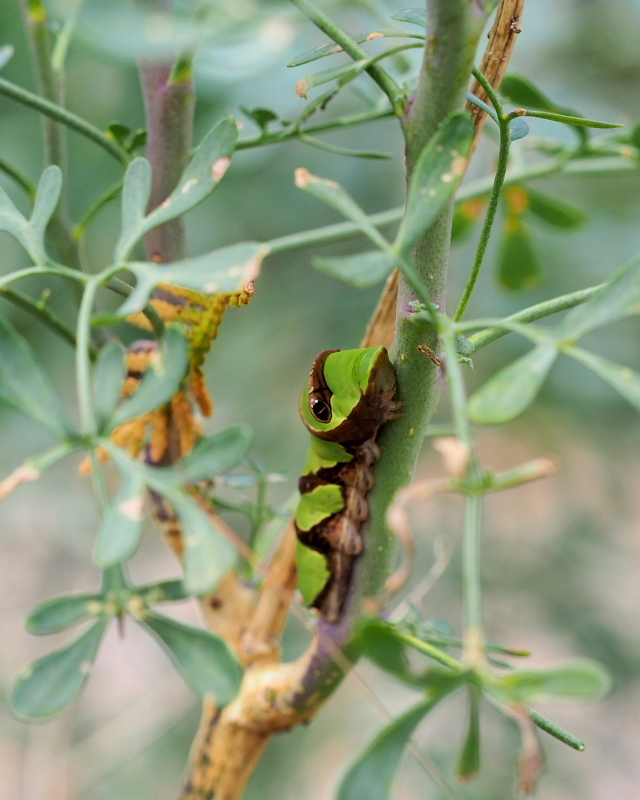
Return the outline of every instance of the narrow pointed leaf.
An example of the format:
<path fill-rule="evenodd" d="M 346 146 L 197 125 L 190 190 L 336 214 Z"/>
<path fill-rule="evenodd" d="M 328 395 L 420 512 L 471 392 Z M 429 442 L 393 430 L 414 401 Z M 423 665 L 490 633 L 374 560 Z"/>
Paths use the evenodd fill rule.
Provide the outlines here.
<path fill-rule="evenodd" d="M 624 125 L 616 123 L 612 123 L 552 112 L 523 110 L 519 112 L 519 116 L 533 117 L 567 124 L 574 126 L 581 127 L 603 129 L 608 129 L 624 127 Z"/>
<path fill-rule="evenodd" d="M 201 595 L 213 590 L 223 576 L 237 563 L 238 557 L 236 549 L 226 537 L 225 532 L 217 529 L 209 516 L 192 500 L 183 494 L 174 492 L 166 496 L 178 514 L 182 527 L 184 547 L 183 561 L 185 574 L 184 581 L 185 587 L 190 594 Z"/>
<path fill-rule="evenodd" d="M 542 702 L 559 699 L 563 700 L 586 701 L 599 699 L 610 689 L 611 681 L 607 671 L 598 663 L 584 659 L 565 663 L 549 668 L 537 670 L 522 670 L 513 671 L 502 677 L 496 682 L 500 693 L 512 702 Z"/>
<path fill-rule="evenodd" d="M 39 364 L 29 344 L 6 320 L 0 318 L 0 401 L 4 402 L 26 415 L 46 429 L 59 440 L 67 439 L 72 426 L 67 420 L 57 395 Z"/>
<path fill-rule="evenodd" d="M 252 432 L 248 426 L 235 426 L 210 436 L 204 437 L 197 443 L 192 452 L 181 460 L 177 468 L 185 483 L 196 483 L 224 473 L 236 466 L 246 457 L 252 441 Z"/>
<path fill-rule="evenodd" d="M 634 315 L 640 313 L 640 258 L 636 258 L 616 272 L 608 282 L 585 303 L 571 310 L 558 329 L 559 340 L 574 342 L 589 332 Z"/>
<path fill-rule="evenodd" d="M 527 188 L 526 190 L 528 201 L 527 211 L 534 215 L 539 219 L 554 227 L 562 229 L 570 229 L 581 226 L 586 220 L 586 216 L 582 210 L 564 201 Z"/>
<path fill-rule="evenodd" d="M 410 667 L 405 645 L 391 624 L 378 619 L 371 619 L 362 624 L 358 632 L 358 644 L 362 654 L 368 658 L 381 669 L 410 684 L 416 684 L 415 676 Z"/>
<path fill-rule="evenodd" d="M 480 769 L 480 716 L 479 716 L 481 693 L 475 686 L 470 686 L 468 691 L 469 695 L 469 716 L 467 732 L 460 756 L 458 767 L 458 775 L 463 780 L 468 780 L 477 774 Z"/>
<path fill-rule="evenodd" d="M 577 360 L 597 375 L 608 384 L 626 400 L 640 413 L 640 374 L 627 367 L 618 365 L 579 348 L 572 348 L 565 352 Z"/>
<path fill-rule="evenodd" d="M 309 90 L 318 86 L 323 85 L 334 80 L 346 79 L 348 81 L 353 79 L 363 72 L 370 63 L 370 59 L 360 59 L 362 60 L 351 62 L 323 70 L 300 79 L 296 85 L 296 93 L 301 97 L 306 99 Z"/>
<path fill-rule="evenodd" d="M 89 674 L 107 624 L 107 620 L 100 620 L 69 645 L 42 658 L 27 668 L 19 677 L 12 691 L 10 699 L 11 705 L 16 714 L 20 717 L 35 721 L 47 719 L 64 710 L 78 695 L 87 679 Z"/>
<path fill-rule="evenodd" d="M 520 215 L 510 215 L 506 218 L 500 245 L 498 265 L 498 277 L 500 285 L 504 288 L 511 291 L 521 291 L 533 289 L 540 284 L 542 278 L 541 263 L 531 238 L 522 220 Z"/>
<path fill-rule="evenodd" d="M 414 246 L 422 234 L 431 226 L 446 203 L 451 199 L 465 172 L 467 159 L 473 136 L 473 126 L 468 116 L 462 112 L 456 112 L 448 117 L 421 153 L 414 168 L 409 188 L 405 213 L 398 232 L 395 245 L 403 254 L 407 254 Z"/>
<path fill-rule="evenodd" d="M 408 8 L 410 9 L 398 10 L 391 15 L 391 19 L 398 21 L 405 22 L 417 25 L 426 29 L 427 25 L 427 20 L 425 8 Z"/>
<path fill-rule="evenodd" d="M 528 353 L 503 369 L 494 376 L 477 392 L 469 400 L 469 415 L 476 424 L 500 424 L 513 420 L 525 411 L 534 400 L 547 377 L 557 357 L 557 349 L 552 345 L 544 343 L 537 346 Z"/>
<path fill-rule="evenodd" d="M 103 612 L 104 604 L 104 596 L 94 593 L 83 593 L 85 594 L 67 595 L 53 598 L 42 603 L 33 610 L 26 621 L 26 628 L 30 633 L 39 635 L 56 633 L 85 621 Z"/>
<path fill-rule="evenodd" d="M 331 42 L 303 53 L 296 57 L 286 65 L 290 68 L 300 66 L 322 58 L 324 57 L 343 52 L 343 48 L 339 45 Z M 424 34 L 419 34 L 410 30 L 394 29 L 379 29 L 371 32 L 353 35 L 353 39 L 359 44 L 383 37 L 388 38 L 424 38 Z"/>
<path fill-rule="evenodd" d="M 263 260 L 269 251 L 269 245 L 252 242 L 244 242 L 219 249 L 204 255 L 160 266 L 149 262 L 133 262 L 127 266 L 136 276 L 137 284 L 135 289 L 118 311 L 119 316 L 126 317 L 143 309 L 156 285 L 166 283 L 175 284 L 200 291 L 206 294 L 231 293 L 245 289 L 257 277 Z"/>
<path fill-rule="evenodd" d="M 107 426 L 115 411 L 117 405 L 121 398 L 123 386 L 126 375 L 126 354 L 124 348 L 117 342 L 110 342 L 101 349 L 96 363 L 94 375 L 94 393 L 96 413 L 101 427 Z"/>
<path fill-rule="evenodd" d="M 144 516 L 144 497 L 145 485 L 138 471 L 121 472 L 121 483 L 112 503 L 104 517 L 98 536 L 95 553 L 95 562 L 103 568 L 112 566 L 130 557 L 138 547 L 141 538 Z"/>
<path fill-rule="evenodd" d="M 129 420 L 146 414 L 170 401 L 178 391 L 189 367 L 189 352 L 188 343 L 180 328 L 171 325 L 166 331 L 160 351 L 161 358 L 152 361 L 136 391 L 117 410 L 112 419 L 113 426 L 117 426 Z"/>
<path fill-rule="evenodd" d="M 389 800 L 393 780 L 403 754 L 416 728 L 424 718 L 443 697 L 456 686 L 455 679 L 452 679 L 451 685 L 403 714 L 379 734 L 350 769 L 343 780 L 338 791 L 338 800 Z"/>
<path fill-rule="evenodd" d="M 183 678 L 196 693 L 213 697 L 218 705 L 225 705 L 231 701 L 237 693 L 242 677 L 243 671 L 241 666 L 229 649 L 224 640 L 210 632 L 185 625 L 163 616 L 148 612 L 140 622 L 152 631 L 166 650 Z"/>
<path fill-rule="evenodd" d="M 333 277 L 344 281 L 358 287 L 368 287 L 386 279 L 396 266 L 396 259 L 393 253 L 378 251 L 373 251 L 356 255 L 336 258 L 314 258 L 312 264 L 315 268 Z"/>

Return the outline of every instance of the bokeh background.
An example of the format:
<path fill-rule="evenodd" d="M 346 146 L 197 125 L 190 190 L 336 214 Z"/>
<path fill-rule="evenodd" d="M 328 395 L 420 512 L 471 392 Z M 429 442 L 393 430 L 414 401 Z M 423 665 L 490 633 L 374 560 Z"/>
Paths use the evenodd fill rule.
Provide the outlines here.
<path fill-rule="evenodd" d="M 487 626 L 491 639 L 533 651 L 532 664 L 578 656 L 596 658 L 610 669 L 614 683 L 610 696 L 593 705 L 540 707 L 588 743 L 582 755 L 543 735 L 548 766 L 535 796 L 550 800 L 636 800 L 640 783 L 640 635 L 638 629 L 640 546 L 639 420 L 629 406 L 589 373 L 565 359 L 559 362 L 539 401 L 517 423 L 477 432 L 485 463 L 504 469 L 539 455 L 553 455 L 561 466 L 556 477 L 490 498 L 487 505 L 484 562 Z M 98 516 L 89 486 L 70 459 L 4 502 L 0 513 L 0 800 L 169 800 L 175 796 L 199 715 L 198 703 L 153 640 L 130 624 L 123 639 L 111 630 L 81 700 L 54 722 L 30 727 L 13 719 L 5 699 L 17 671 L 66 636 L 38 639 L 26 633 L 23 620 L 35 604 L 57 593 L 95 589 L 100 578 L 90 559 Z M 207 366 L 216 408 L 211 431 L 245 420 L 255 428 L 255 457 L 286 480 L 271 487 L 274 504 L 291 493 L 307 440 L 295 407 L 312 359 L 321 349 L 356 347 L 380 290 L 357 291 L 311 269 L 313 254 L 358 252 L 364 243 L 356 240 L 268 259 L 250 307 L 230 310 Z M 370 213 L 400 204 L 403 193 L 401 140 L 392 120 L 326 135 L 333 144 L 392 152 L 389 162 L 351 159 L 292 143 L 239 152 L 222 186 L 187 220 L 193 254 L 244 239 L 263 240 L 336 221 L 335 214 L 292 185 L 296 166 L 340 181 Z M 589 116 L 632 125 L 640 116 L 639 0 L 529 0 L 511 69 L 532 78 L 550 97 Z M 262 0 L 230 0 L 215 7 L 216 26 L 197 59 L 196 141 L 225 113 L 264 105 L 291 119 L 303 106 L 293 86 L 309 69 L 286 70 L 289 59 L 324 40 L 291 6 Z M 508 315 L 522 306 L 601 281 L 639 250 L 640 174 L 624 176 L 550 179 L 535 186 L 581 206 L 590 220 L 581 230 L 564 234 L 536 226 L 534 239 L 545 271 L 542 286 L 526 295 L 504 294 L 491 273 L 497 255 L 493 247 L 471 311 L 480 315 Z M 328 800 L 348 763 L 388 718 L 411 703 L 413 695 L 364 662 L 310 725 L 274 739 L 247 792 L 247 799 Z M 68 107 L 102 127 L 116 120 L 135 128 L 145 124 L 135 63 L 141 51 L 151 55 L 180 33 L 179 25 L 124 0 L 87 0 L 68 57 Z M 460 630 L 460 503 L 441 498 L 414 510 L 419 559 L 413 584 L 418 584 L 438 557 L 447 568 L 420 601 L 425 617 L 442 619 Z M 507 800 L 515 796 L 516 729 L 486 708 L 483 717 L 483 768 L 478 781 L 455 788 L 462 799 Z M 118 167 L 93 144 L 70 132 L 69 203 L 74 220 L 118 175 Z M 0 97 L 0 153 L 36 180 L 42 168 L 40 119 L 29 110 Z M 456 697 L 437 710 L 414 740 L 451 781 L 463 732 L 465 703 Z M 72 351 L 34 320 L 4 302 L 2 310 L 30 338 L 73 414 Z M 20 415 L 1 408 L 0 477 L 50 444 L 48 438 Z M 11 43 L 17 52 L 2 74 L 31 89 L 33 78 L 17 0 L 2 0 L 0 43 Z M 640 368 L 637 319 L 592 336 L 588 346 L 618 362 Z M 132 562 L 131 575 L 139 582 L 177 575 L 179 566 L 153 530 Z M 119 208 L 114 204 L 105 208 L 85 239 L 84 254 L 89 270 L 105 265 L 117 234 Z M 325 4 L 353 32 L 370 29 L 402 5 L 395 0 Z M 507 337 L 478 354 L 468 383 L 473 387 L 524 350 L 522 343 Z M 423 768 L 408 756 L 393 796 L 409 800 L 444 797 Z M 454 249 L 449 298 L 455 303 L 473 257 L 473 241 Z M 1 234 L 2 271 L 18 268 L 26 258 L 9 236 Z M 286 633 L 286 653 L 299 652 L 309 633 L 295 620 Z M 51 306 L 70 318 L 74 307 L 62 284 L 52 284 Z M 440 462 L 427 442 L 417 475 L 439 475 Z M 362 107 L 357 93 L 348 91 L 332 104 L 334 113 Z M 492 169 L 492 143 L 480 149 L 473 175 Z M 198 622 L 196 607 L 188 602 L 168 610 L 181 620 Z M 571 135 L 544 121 L 533 121 L 534 135 Z M 0 183 L 22 208 L 25 199 L 4 175 Z M 76 4 L 70 0 L 52 7 L 63 19 Z M 357 90 L 371 96 L 375 90 L 362 78 Z M 38 293 L 44 286 L 35 282 L 22 287 Z M 437 420 L 449 419 L 444 401 Z"/>

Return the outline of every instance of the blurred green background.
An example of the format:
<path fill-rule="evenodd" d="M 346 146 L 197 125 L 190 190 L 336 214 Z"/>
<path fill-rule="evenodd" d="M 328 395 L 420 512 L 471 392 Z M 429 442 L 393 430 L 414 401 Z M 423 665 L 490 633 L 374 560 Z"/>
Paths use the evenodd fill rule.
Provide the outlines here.
<path fill-rule="evenodd" d="M 561 467 L 554 478 L 489 498 L 484 557 L 487 629 L 492 640 L 533 651 L 532 664 L 584 655 L 608 666 L 615 680 L 611 695 L 595 705 L 540 708 L 588 743 L 581 755 L 544 736 L 549 767 L 535 796 L 549 800 L 636 800 L 640 783 L 640 638 L 638 627 L 640 546 L 639 423 L 631 409 L 592 375 L 565 359 L 558 364 L 538 403 L 520 420 L 503 428 L 478 431 L 484 462 L 504 469 L 539 455 L 554 455 Z M 175 797 L 199 715 L 198 704 L 154 642 L 130 624 L 123 639 L 111 630 L 81 701 L 55 721 L 39 726 L 26 726 L 9 716 L 5 695 L 22 665 L 50 649 L 57 638 L 36 639 L 24 632 L 24 617 L 35 604 L 56 593 L 94 589 L 100 579 L 90 560 L 97 518 L 89 484 L 68 461 L 2 504 L 0 547 L 0 800 L 168 800 Z M 255 428 L 255 457 L 287 479 L 273 488 L 274 503 L 294 489 L 307 441 L 295 407 L 312 359 L 321 349 L 357 346 L 380 291 L 359 291 L 311 269 L 313 254 L 358 252 L 363 243 L 355 241 L 268 259 L 249 307 L 230 310 L 207 365 L 216 408 L 210 430 L 245 420 Z M 292 185 L 296 166 L 341 182 L 370 213 L 400 204 L 403 194 L 401 139 L 395 122 L 386 121 L 326 135 L 333 144 L 393 152 L 389 162 L 351 159 L 292 143 L 238 153 L 222 186 L 187 220 L 193 254 L 244 239 L 263 240 L 336 221 L 335 214 Z M 632 124 L 640 117 L 639 0 L 529 0 L 511 69 L 532 78 L 554 100 L 596 118 Z M 312 69 L 285 69 L 291 57 L 325 41 L 291 6 L 276 3 L 230 0 L 215 7 L 216 34 L 205 43 L 197 61 L 196 141 L 225 113 L 266 105 L 289 119 L 303 107 L 294 83 Z M 494 281 L 495 241 L 471 313 L 504 316 L 526 305 L 601 281 L 640 249 L 640 174 L 614 177 L 556 178 L 534 185 L 583 208 L 590 220 L 581 230 L 566 234 L 535 227 L 535 242 L 544 270 L 544 284 L 526 295 L 505 295 Z M 391 715 L 406 707 L 413 695 L 364 662 L 310 725 L 274 739 L 247 792 L 248 799 L 328 800 L 347 764 L 386 720 L 369 694 L 373 692 Z M 163 48 L 172 34 L 163 19 L 123 0 L 89 0 L 68 56 L 67 106 L 103 128 L 115 119 L 134 128 L 144 125 L 135 58 Z M 437 551 L 449 560 L 444 574 L 420 601 L 425 614 L 460 627 L 459 501 L 439 499 L 414 510 L 418 555 L 414 585 L 429 571 Z M 484 714 L 484 764 L 479 780 L 458 789 L 461 798 L 505 800 L 514 797 L 516 731 L 488 709 Z M 91 143 L 70 132 L 69 203 L 73 220 L 119 175 L 117 165 Z M 40 119 L 31 111 L 0 97 L 0 153 L 36 181 L 42 168 Z M 447 776 L 452 775 L 463 733 L 464 703 L 460 697 L 439 708 L 414 739 Z M 70 408 L 74 411 L 72 351 L 37 322 L 5 303 L 2 309 L 34 344 Z M 0 478 L 51 442 L 19 415 L 2 408 Z M 28 88 L 34 83 L 17 0 L 3 0 L 0 41 L 17 50 L 2 75 Z M 640 369 L 637 319 L 595 335 L 587 345 L 616 361 Z M 179 567 L 154 530 L 131 564 L 137 582 L 176 575 Z M 105 208 L 85 239 L 84 256 L 90 270 L 105 264 L 118 232 L 118 203 Z M 322 4 L 354 32 L 366 30 L 403 4 L 371 1 Z M 508 337 L 477 355 L 469 383 L 472 388 L 522 351 L 523 344 Z M 430 777 L 408 756 L 394 795 L 404 800 L 442 797 Z M 454 250 L 448 303 L 456 303 L 473 255 L 474 238 Z M 3 272 L 27 263 L 17 244 L 1 234 Z M 74 308 L 64 285 L 52 284 L 51 306 L 69 318 Z M 309 634 L 295 621 L 286 633 L 286 651 L 297 652 Z M 427 444 L 417 476 L 439 475 L 439 460 Z M 331 106 L 328 114 L 362 107 L 356 94 L 347 90 Z M 491 171 L 494 148 L 481 147 L 471 177 Z M 192 623 L 199 619 L 194 604 L 181 604 L 169 612 Z M 540 136 L 570 135 L 539 119 L 530 126 Z M 22 209 L 25 199 L 7 178 L 0 182 Z M 374 88 L 363 77 L 357 90 L 373 96 Z M 62 19 L 75 4 L 61 2 L 56 8 Z M 37 294 L 45 285 L 34 281 L 21 287 Z M 444 400 L 437 420 L 448 420 Z"/>

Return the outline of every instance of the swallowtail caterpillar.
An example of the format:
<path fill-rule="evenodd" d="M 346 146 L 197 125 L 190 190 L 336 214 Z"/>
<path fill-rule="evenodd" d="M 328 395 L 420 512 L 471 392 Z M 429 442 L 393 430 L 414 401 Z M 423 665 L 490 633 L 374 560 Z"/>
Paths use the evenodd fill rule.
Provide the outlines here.
<path fill-rule="evenodd" d="M 298 582 L 305 603 L 318 609 L 325 619 L 333 623 L 339 618 L 345 601 L 355 560 L 363 551 L 362 526 L 369 514 L 367 496 L 373 484 L 372 467 L 381 454 L 375 440 L 386 421 L 396 416 L 401 403 L 395 402 L 396 377 L 385 347 L 338 351 L 330 349 L 321 353 L 312 366 L 308 387 L 300 397 L 300 415 L 311 436 L 310 450 L 299 484 L 300 498 L 295 514 L 295 526 L 298 539 L 297 548 Z"/>

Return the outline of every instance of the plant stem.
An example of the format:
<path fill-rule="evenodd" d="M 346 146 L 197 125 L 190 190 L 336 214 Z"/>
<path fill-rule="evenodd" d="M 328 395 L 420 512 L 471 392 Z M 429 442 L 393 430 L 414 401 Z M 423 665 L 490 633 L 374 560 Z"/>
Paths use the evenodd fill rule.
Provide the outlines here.
<path fill-rule="evenodd" d="M 103 192 L 91 205 L 86 211 L 78 222 L 73 228 L 72 235 L 75 240 L 80 240 L 86 232 L 86 230 L 103 206 L 116 197 L 121 190 L 123 185 L 123 180 L 119 180 L 114 184 Z"/>
<path fill-rule="evenodd" d="M 478 279 L 486 252 L 491 232 L 495 219 L 501 192 L 503 187 L 508 164 L 510 145 L 510 122 L 505 118 L 502 107 L 498 98 L 491 86 L 478 71 L 474 69 L 474 75 L 484 88 L 492 102 L 498 117 L 500 136 L 500 142 L 497 166 L 488 207 L 472 269 L 454 317 L 455 322 L 461 320 L 470 300 Z"/>
<path fill-rule="evenodd" d="M 401 416 L 386 425 L 380 437 L 381 457 L 375 468 L 375 484 L 369 496 L 371 520 L 367 535 L 371 544 L 366 550 L 360 567 L 363 577 L 357 588 L 364 593 L 377 593 L 386 578 L 395 541 L 385 524 L 386 511 L 397 490 L 408 482 L 412 474 L 426 428 L 435 408 L 440 392 L 440 370 L 417 350 L 418 345 L 425 344 L 435 351 L 438 347 L 438 334 L 434 325 L 415 318 L 415 302 L 420 299 L 411 283 L 404 276 L 400 282 L 398 297 L 396 339 L 392 359 L 397 375 L 398 399 L 404 403 Z M 403 121 L 407 150 L 408 181 L 411 176 L 411 170 L 423 148 L 449 113 L 464 106 L 468 79 L 471 72 L 475 48 L 481 25 L 475 4 L 469 0 L 435 0 L 429 4 L 430 36 L 414 100 Z M 444 299 L 450 247 L 451 202 L 421 239 L 414 252 L 414 263 L 418 278 L 428 298 L 444 313 Z"/>
<path fill-rule="evenodd" d="M 0 77 L 0 93 L 37 111 L 54 120 L 58 121 L 96 143 L 125 166 L 129 163 L 129 156 L 117 143 L 95 126 L 78 116 L 58 105 L 42 98 Z"/>
<path fill-rule="evenodd" d="M 331 39 L 341 46 L 346 53 L 356 60 L 369 59 L 371 55 L 327 15 L 308 0 L 289 0 L 294 5 Z M 401 89 L 387 72 L 377 64 L 372 64 L 365 69 L 371 77 L 378 85 L 389 99 L 396 115 L 400 116 L 404 111 Z"/>
<path fill-rule="evenodd" d="M 472 666 L 475 666 L 478 657 L 482 655 L 483 631 L 481 581 L 481 561 L 480 554 L 481 546 L 482 512 L 483 498 L 481 494 L 466 494 L 465 499 L 465 510 L 463 548 L 463 578 L 465 605 L 465 638 L 467 645 L 467 656 Z"/>
<path fill-rule="evenodd" d="M 82 433 L 88 436 L 94 436 L 97 429 L 91 386 L 91 363 L 90 352 L 91 318 L 96 295 L 104 275 L 100 274 L 90 278 L 85 286 L 78 315 L 76 334 L 76 383 L 79 407 L 81 429 Z"/>
<path fill-rule="evenodd" d="M 36 193 L 36 186 L 27 176 L 4 159 L 0 158 L 0 170 L 12 178 L 15 183 L 21 188 L 32 202 L 34 200 Z"/>

